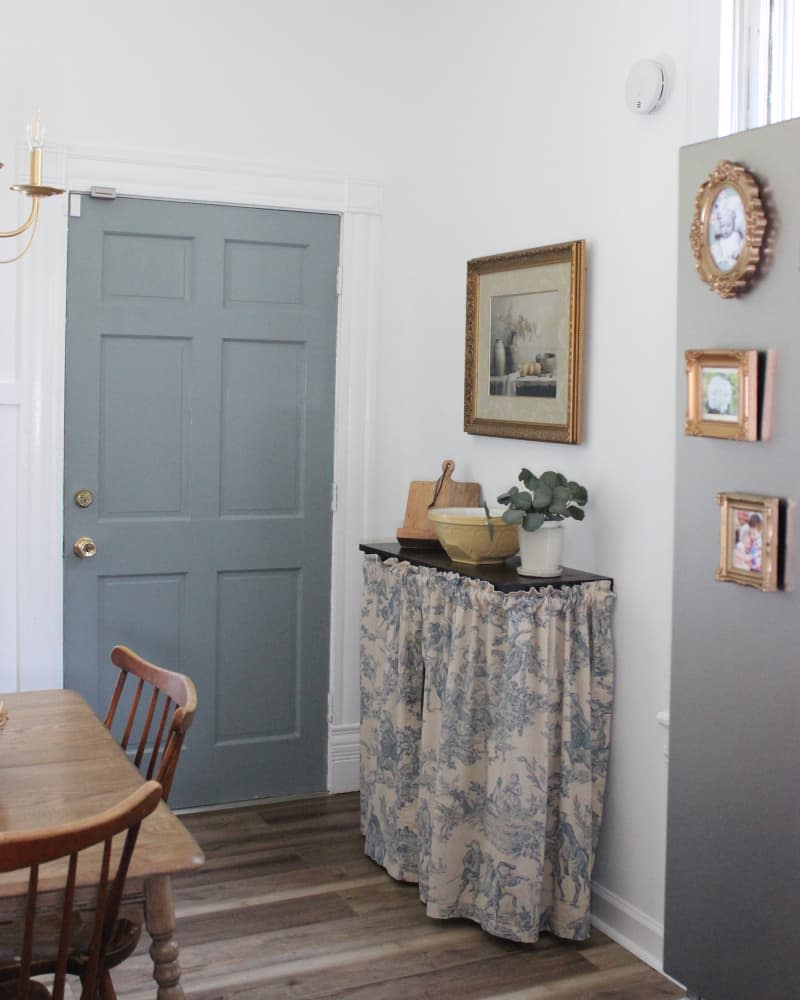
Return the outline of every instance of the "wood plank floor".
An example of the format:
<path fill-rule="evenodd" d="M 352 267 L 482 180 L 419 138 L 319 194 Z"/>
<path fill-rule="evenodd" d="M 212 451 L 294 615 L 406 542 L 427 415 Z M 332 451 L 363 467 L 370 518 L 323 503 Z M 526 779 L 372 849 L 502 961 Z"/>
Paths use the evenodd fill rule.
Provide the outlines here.
<path fill-rule="evenodd" d="M 188 1000 L 307 1000 L 324 997 L 374 1000 L 503 998 L 507 1000 L 644 1000 L 682 997 L 682 991 L 596 930 L 588 942 L 575 944 L 544 935 L 536 945 L 520 945 L 494 938 L 467 921 L 433 921 L 426 916 L 415 886 L 397 883 L 362 854 L 357 793 L 183 816 L 206 854 L 207 864 L 195 874 L 175 880 L 174 889 L 184 986 Z M 145 933 L 136 954 L 113 973 L 120 1000 L 155 997 Z"/>

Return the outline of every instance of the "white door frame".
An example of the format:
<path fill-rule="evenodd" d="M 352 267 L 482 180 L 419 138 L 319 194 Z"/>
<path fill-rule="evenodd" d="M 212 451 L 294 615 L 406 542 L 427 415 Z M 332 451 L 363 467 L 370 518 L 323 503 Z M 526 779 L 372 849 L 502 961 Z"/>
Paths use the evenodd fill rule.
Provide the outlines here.
<path fill-rule="evenodd" d="M 93 186 L 113 187 L 122 195 L 337 213 L 341 216 L 340 259 L 342 274 L 337 333 L 334 474 L 339 499 L 333 519 L 328 763 L 328 788 L 337 791 L 358 787 L 358 658 L 360 570 L 358 543 L 362 540 L 369 501 L 367 456 L 372 453 L 373 367 L 374 332 L 377 328 L 382 190 L 377 184 L 344 177 L 301 175 L 220 160 L 200 162 L 179 156 L 72 148 L 61 153 L 61 184 L 69 191 L 87 191 Z M 63 509 L 64 372 L 67 230 L 70 197 L 43 205 L 39 233 L 19 275 L 18 323 L 20 405 L 18 435 L 18 498 L 19 526 L 17 546 L 18 685 L 23 691 L 63 686 Z"/>

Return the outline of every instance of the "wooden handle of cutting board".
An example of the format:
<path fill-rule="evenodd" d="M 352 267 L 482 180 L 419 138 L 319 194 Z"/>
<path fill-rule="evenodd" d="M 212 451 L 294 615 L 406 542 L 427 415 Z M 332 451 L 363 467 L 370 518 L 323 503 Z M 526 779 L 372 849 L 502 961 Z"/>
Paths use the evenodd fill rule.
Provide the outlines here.
<path fill-rule="evenodd" d="M 445 459 L 442 464 L 442 475 L 436 483 L 432 500 L 428 505 L 428 508 L 434 507 L 438 499 L 446 481 L 452 484 L 452 474 L 455 469 L 455 463 L 449 459 Z"/>
<path fill-rule="evenodd" d="M 426 514 L 431 507 L 476 507 L 481 505 L 481 488 L 479 483 L 471 482 L 456 482 L 451 479 L 455 468 L 455 461 L 446 458 L 442 464 L 442 474 L 438 481 L 415 481 L 410 484 L 404 523 L 397 533 L 397 538 L 401 545 L 424 547 L 434 547 L 438 545 L 438 540 L 434 529 Z"/>

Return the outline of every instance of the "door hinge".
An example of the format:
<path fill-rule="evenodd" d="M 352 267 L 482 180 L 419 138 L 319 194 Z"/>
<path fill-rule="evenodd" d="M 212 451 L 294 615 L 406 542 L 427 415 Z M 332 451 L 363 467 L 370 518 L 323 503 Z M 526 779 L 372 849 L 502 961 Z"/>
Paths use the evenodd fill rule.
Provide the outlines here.
<path fill-rule="evenodd" d="M 338 266 L 336 274 L 336 289 L 337 295 L 342 295 L 342 283 L 343 279 L 342 274 L 342 267 Z"/>
<path fill-rule="evenodd" d="M 331 489 L 331 511 L 336 512 L 338 508 L 338 486 L 336 482 L 333 482 Z"/>
<path fill-rule="evenodd" d="M 117 189 L 113 187 L 93 186 L 90 189 L 90 196 L 93 198 L 111 200 L 116 199 L 117 195 Z"/>

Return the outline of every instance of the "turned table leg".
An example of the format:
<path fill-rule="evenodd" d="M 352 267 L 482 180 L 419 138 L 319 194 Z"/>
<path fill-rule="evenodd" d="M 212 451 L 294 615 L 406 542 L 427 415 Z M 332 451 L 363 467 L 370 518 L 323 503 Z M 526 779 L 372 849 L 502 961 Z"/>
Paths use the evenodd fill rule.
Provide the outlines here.
<path fill-rule="evenodd" d="M 170 877 L 165 875 L 151 877 L 145 880 L 145 924 L 151 939 L 150 954 L 153 961 L 153 977 L 158 985 L 157 1000 L 184 1000 L 184 992 L 180 982 L 181 968 L 178 960 L 179 948 L 174 938 L 175 922 Z"/>

